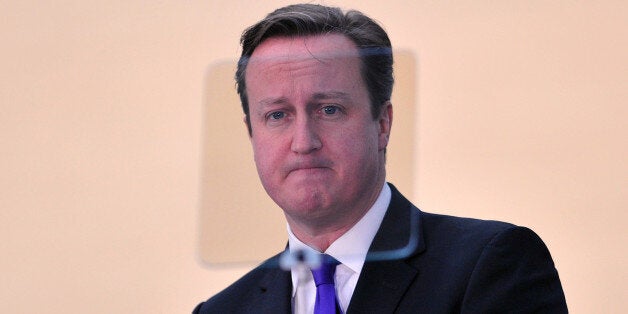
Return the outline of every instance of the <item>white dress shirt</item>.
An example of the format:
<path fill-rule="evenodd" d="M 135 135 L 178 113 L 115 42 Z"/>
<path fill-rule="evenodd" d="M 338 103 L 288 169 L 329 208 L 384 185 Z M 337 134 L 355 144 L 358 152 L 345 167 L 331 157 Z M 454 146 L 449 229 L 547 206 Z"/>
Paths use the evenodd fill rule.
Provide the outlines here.
<path fill-rule="evenodd" d="M 335 278 L 335 284 L 337 299 L 343 314 L 347 309 L 354 291 L 372 241 L 382 221 L 391 200 L 391 191 L 389 186 L 385 183 L 377 199 L 373 205 L 361 219 L 349 230 L 329 246 L 325 253 L 333 257 L 341 263 L 336 267 Z M 296 266 L 291 269 L 292 283 L 292 305 L 293 313 L 300 314 L 313 314 L 316 292 L 314 280 L 309 268 L 302 266 Z M 318 252 L 299 240 L 293 233 L 288 224 L 289 250 L 293 252 L 299 250 Z"/>

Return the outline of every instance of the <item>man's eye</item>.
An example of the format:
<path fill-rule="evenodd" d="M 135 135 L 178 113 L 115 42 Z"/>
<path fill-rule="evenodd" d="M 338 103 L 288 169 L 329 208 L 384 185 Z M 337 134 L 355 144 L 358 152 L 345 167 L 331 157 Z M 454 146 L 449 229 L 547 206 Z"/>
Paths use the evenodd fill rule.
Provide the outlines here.
<path fill-rule="evenodd" d="M 339 109 L 335 106 L 327 106 L 322 109 L 323 113 L 327 115 L 331 115 L 335 114 L 338 110 Z"/>
<path fill-rule="evenodd" d="M 279 112 L 272 112 L 269 116 L 269 118 L 275 120 L 281 119 L 286 116 L 284 112 L 277 111 Z"/>

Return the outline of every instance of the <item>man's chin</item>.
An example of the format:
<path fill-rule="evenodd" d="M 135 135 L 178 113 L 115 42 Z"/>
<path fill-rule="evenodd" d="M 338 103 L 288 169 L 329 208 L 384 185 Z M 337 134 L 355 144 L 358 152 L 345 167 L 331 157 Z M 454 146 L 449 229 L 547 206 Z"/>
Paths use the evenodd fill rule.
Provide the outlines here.
<path fill-rule="evenodd" d="M 325 212 L 327 212 L 329 207 L 328 195 L 319 191 L 313 191 L 312 189 L 308 189 L 308 191 L 302 191 L 300 194 L 296 189 L 292 193 L 293 198 L 287 199 L 282 199 L 276 203 L 288 214 L 292 216 L 305 218 L 307 217 L 314 218 L 322 216 L 325 216 Z"/>

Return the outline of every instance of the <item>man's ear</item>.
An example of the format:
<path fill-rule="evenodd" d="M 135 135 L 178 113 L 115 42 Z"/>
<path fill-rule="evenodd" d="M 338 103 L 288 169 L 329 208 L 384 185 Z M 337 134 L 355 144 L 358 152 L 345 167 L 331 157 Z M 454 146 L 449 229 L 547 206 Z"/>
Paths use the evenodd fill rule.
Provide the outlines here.
<path fill-rule="evenodd" d="M 385 150 L 388 144 L 390 134 L 392 125 L 393 113 L 392 103 L 390 101 L 386 101 L 382 106 L 378 120 L 379 128 L 379 150 Z"/>
<path fill-rule="evenodd" d="M 247 127 L 247 132 L 248 130 L 249 137 L 252 137 L 252 131 L 250 122 L 250 118 L 249 115 L 245 114 L 244 118 L 243 116 L 243 121 L 246 127 Z"/>

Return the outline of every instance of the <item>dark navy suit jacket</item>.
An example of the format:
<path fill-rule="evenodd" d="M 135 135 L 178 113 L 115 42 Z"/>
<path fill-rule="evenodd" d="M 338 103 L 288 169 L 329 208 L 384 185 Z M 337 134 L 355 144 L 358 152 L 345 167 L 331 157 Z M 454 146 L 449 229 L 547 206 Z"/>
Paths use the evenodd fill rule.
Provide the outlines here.
<path fill-rule="evenodd" d="M 388 210 L 370 248 L 370 252 L 379 252 L 403 246 L 413 231 L 418 238 L 415 248 L 409 256 L 394 260 L 367 261 L 364 266 L 346 314 L 361 313 L 567 313 L 567 306 L 558 274 L 548 250 L 540 238 L 529 229 L 501 222 L 462 218 L 425 213 L 417 209 L 391 185 L 392 197 Z M 290 272 L 277 268 L 278 254 L 256 268 L 224 290 L 196 307 L 193 313 L 291 313 L 291 297 L 292 285 Z"/>

